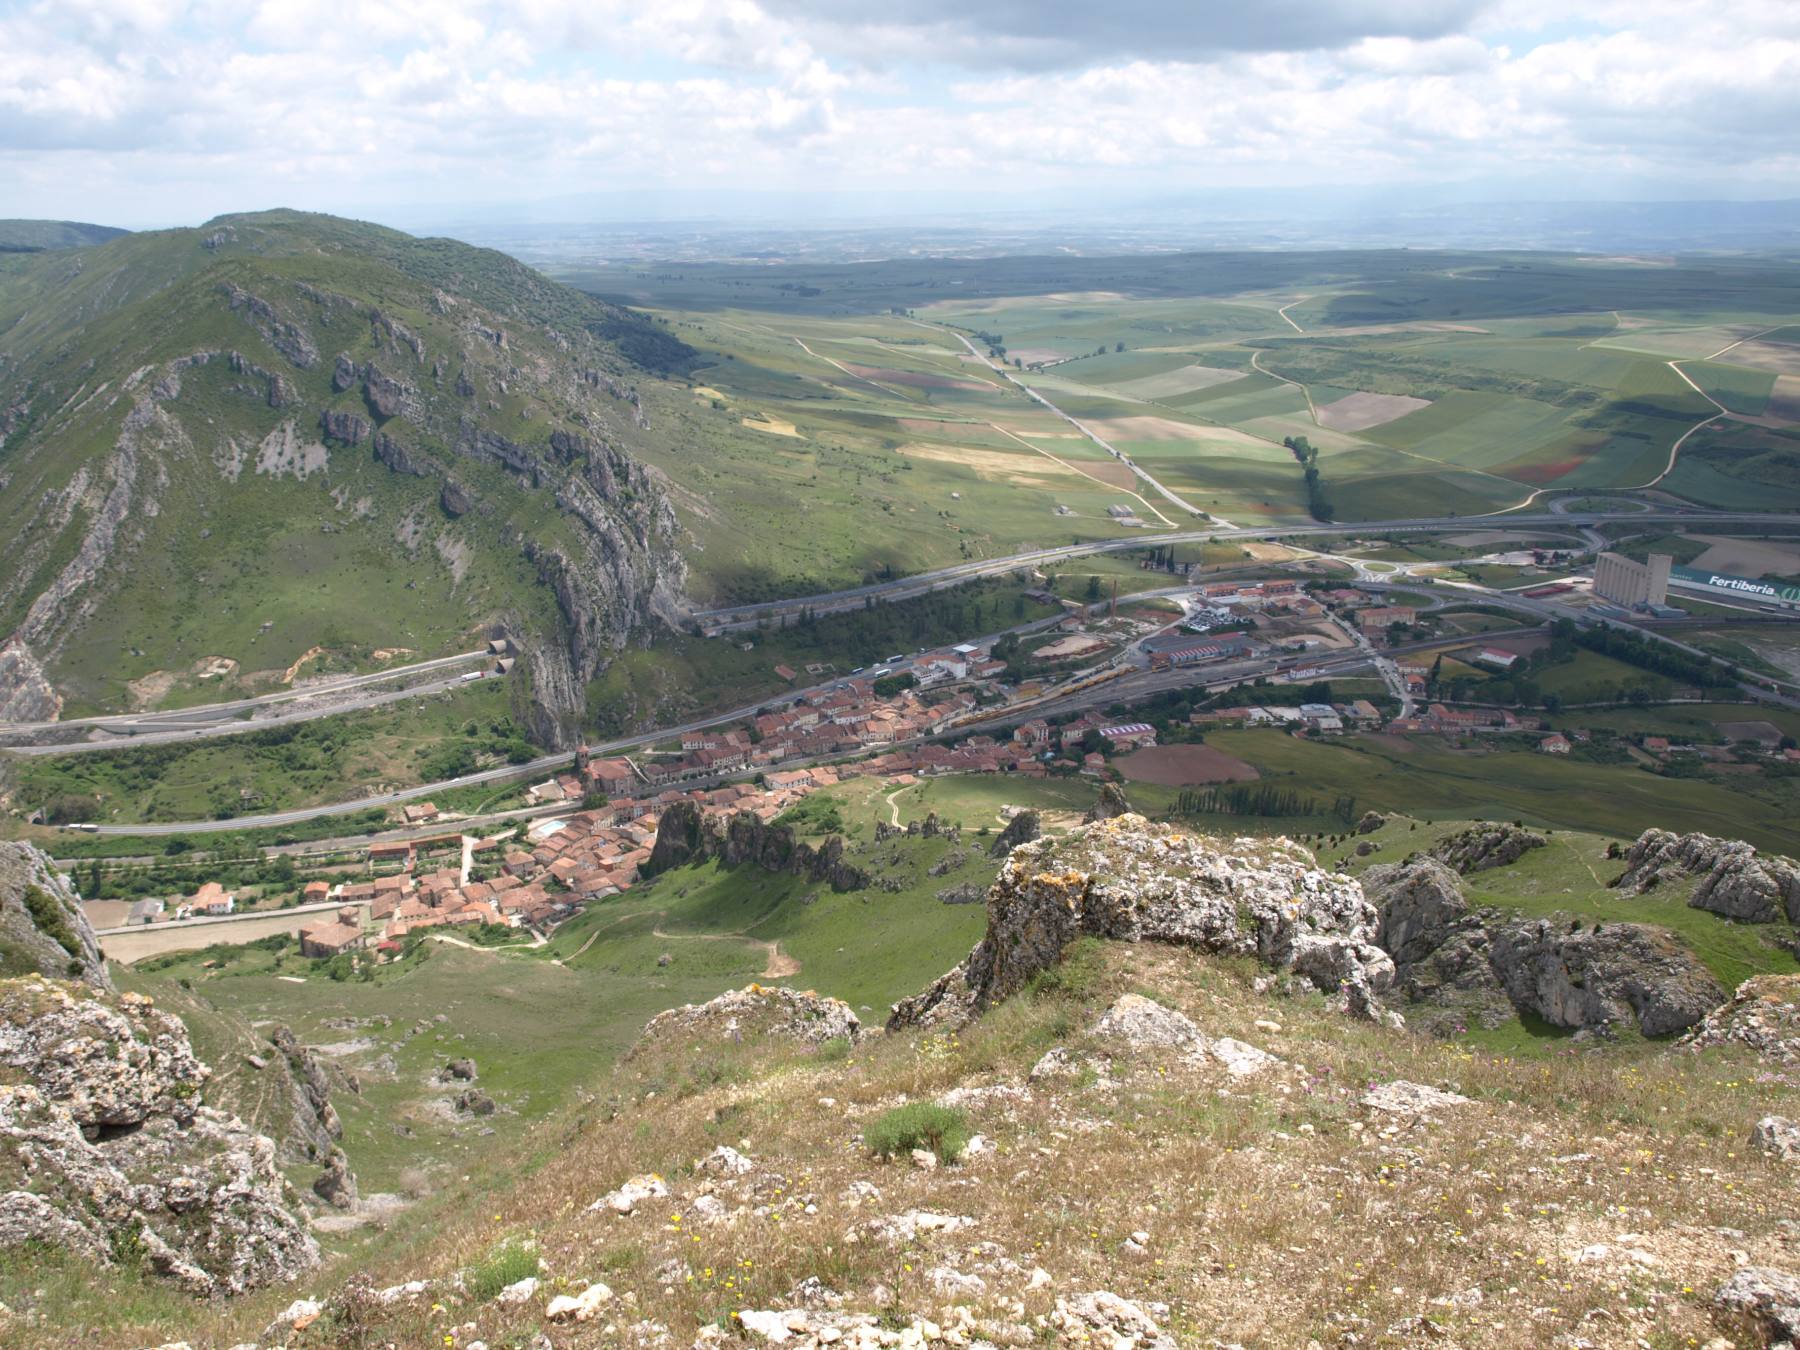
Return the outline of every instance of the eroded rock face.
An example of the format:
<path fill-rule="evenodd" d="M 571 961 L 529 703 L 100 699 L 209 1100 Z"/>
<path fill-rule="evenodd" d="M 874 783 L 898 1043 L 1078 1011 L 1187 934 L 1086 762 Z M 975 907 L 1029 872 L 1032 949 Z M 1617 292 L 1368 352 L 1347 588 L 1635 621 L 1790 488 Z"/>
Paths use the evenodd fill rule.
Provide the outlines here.
<path fill-rule="evenodd" d="M 990 856 L 994 858 L 1005 858 L 1014 848 L 1037 839 L 1041 833 L 1041 820 L 1038 812 L 1031 810 L 1022 810 L 1010 820 L 989 850 Z"/>
<path fill-rule="evenodd" d="M 42 1241 L 106 1265 L 123 1254 L 140 1255 L 149 1268 L 199 1295 L 240 1293 L 295 1276 L 317 1264 L 320 1255 L 276 1162 L 273 1141 L 199 1101 L 209 1070 L 195 1057 L 180 1021 L 130 993 L 113 1003 L 80 986 L 33 977 L 0 982 L 0 1063 L 31 1083 L 0 1089 L 0 1247 Z"/>
<path fill-rule="evenodd" d="M 1701 878 L 1688 903 L 1693 907 L 1749 922 L 1771 922 L 1783 917 L 1800 923 L 1800 868 L 1790 859 L 1764 854 L 1747 842 L 1724 840 L 1700 833 L 1682 835 L 1651 828 L 1638 837 L 1626 854 L 1627 871 L 1611 884 L 1628 895 L 1641 895 L 1669 881 L 1694 877 Z"/>
<path fill-rule="evenodd" d="M 1397 990 L 1409 1003 L 1443 1010 L 1426 1016 L 1426 1029 L 1439 1025 L 1447 1029 L 1470 1019 L 1491 1026 L 1509 1019 L 1515 1012 L 1491 964 L 1490 914 L 1471 911 L 1456 873 L 1433 857 L 1417 857 L 1401 863 L 1371 866 L 1362 876 L 1365 892 L 1380 912 L 1376 942 L 1394 959 Z"/>
<path fill-rule="evenodd" d="M 58 978 L 76 979 L 109 993 L 112 988 L 97 941 L 73 888 L 45 854 L 29 844 L 0 842 L 0 975 L 15 976 L 35 972 Z"/>
<path fill-rule="evenodd" d="M 1703 964 L 1668 930 L 1637 924 L 1608 924 L 1585 928 L 1581 923 L 1543 920 L 1510 926 L 1493 933 L 1491 965 L 1516 1007 L 1563 1028 L 1600 1029 L 1633 1019 L 1644 1036 L 1663 1036 L 1694 1026 L 1725 1001 L 1725 993 Z"/>
<path fill-rule="evenodd" d="M 1130 813 L 1132 808 L 1122 788 L 1116 783 L 1108 782 L 1102 784 L 1095 803 L 1084 816 L 1084 823 L 1091 823 Z"/>
<path fill-rule="evenodd" d="M 647 1024 L 639 1045 L 678 1034 L 700 1034 L 740 1041 L 759 1036 L 779 1036 L 814 1045 L 839 1038 L 855 1041 L 864 1031 L 853 1009 L 841 1000 L 782 987 L 753 984 L 741 990 L 729 991 L 701 1005 L 687 1005 L 658 1014 Z"/>
<path fill-rule="evenodd" d="M 791 827 L 769 823 L 748 812 L 738 812 L 722 824 L 704 816 L 693 802 L 684 801 L 671 805 L 660 819 L 656 844 L 642 870 L 647 877 L 696 861 L 716 859 L 728 866 L 755 865 L 766 871 L 788 873 L 828 884 L 837 892 L 861 889 L 871 884 L 867 873 L 846 860 L 844 840 L 835 834 L 816 846 L 797 841 Z"/>
<path fill-rule="evenodd" d="M 1729 1001 L 1711 1011 L 1690 1034 L 1685 1043 L 1697 1049 L 1737 1043 L 1766 1058 L 1784 1064 L 1800 1063 L 1800 975 L 1764 975 L 1752 977 L 1740 984 Z"/>
<path fill-rule="evenodd" d="M 1475 825 L 1442 839 L 1430 850 L 1431 855 L 1461 875 L 1510 865 L 1532 849 L 1543 847 L 1547 842 L 1544 836 L 1511 824 L 1483 824 Z"/>
<path fill-rule="evenodd" d="M 1157 941 L 1225 954 L 1254 956 L 1272 968 L 1295 970 L 1329 989 L 1352 984 L 1365 1000 L 1392 982 L 1393 964 L 1373 943 L 1377 915 L 1356 880 L 1320 870 L 1305 849 L 1286 839 L 1212 838 L 1129 814 L 1077 829 L 1061 839 L 1036 841 L 1014 849 L 988 895 L 988 932 L 965 961 L 919 994 L 895 1005 L 889 1027 L 962 1023 L 1016 992 L 1036 973 L 1053 966 L 1076 938 L 1089 935 L 1130 942 Z"/>

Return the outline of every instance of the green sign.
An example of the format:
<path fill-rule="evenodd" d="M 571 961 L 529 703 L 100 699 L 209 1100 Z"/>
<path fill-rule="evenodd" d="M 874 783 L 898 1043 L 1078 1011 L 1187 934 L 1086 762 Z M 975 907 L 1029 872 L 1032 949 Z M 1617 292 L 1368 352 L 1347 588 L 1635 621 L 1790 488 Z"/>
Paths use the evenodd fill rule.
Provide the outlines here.
<path fill-rule="evenodd" d="M 1800 587 L 1785 585 L 1704 570 L 1677 566 L 1670 569 L 1671 580 L 1732 593 L 1744 597 L 1800 606 Z"/>

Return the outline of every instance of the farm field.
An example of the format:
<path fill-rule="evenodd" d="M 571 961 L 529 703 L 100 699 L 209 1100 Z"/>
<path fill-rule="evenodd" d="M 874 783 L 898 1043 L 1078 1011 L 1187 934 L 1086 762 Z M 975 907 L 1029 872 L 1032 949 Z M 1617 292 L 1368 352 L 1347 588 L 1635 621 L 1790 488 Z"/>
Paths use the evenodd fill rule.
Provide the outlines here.
<path fill-rule="evenodd" d="M 1785 272 L 1738 278 L 1550 260 L 1344 254 L 1239 261 L 1235 273 L 1208 257 L 1108 260 L 1107 285 L 1082 284 L 1095 269 L 1080 261 L 1005 259 L 980 276 L 943 262 L 878 264 L 864 269 L 698 267 L 679 280 L 639 276 L 611 295 L 652 306 L 707 359 L 659 454 L 696 538 L 695 585 L 701 593 L 745 599 L 845 583 L 1043 544 L 1128 534 L 1122 511 L 1156 531 L 1187 523 L 1184 513 L 1132 475 L 1132 462 L 1197 509 L 1248 525 L 1305 521 L 1312 506 L 1289 440 L 1314 446 L 1326 502 L 1340 520 L 1502 511 L 1541 491 L 1590 491 L 1644 484 L 1663 475 L 1676 442 L 1724 408 L 1730 414 L 1689 438 L 1663 487 L 1714 506 L 1799 505 L 1800 406 L 1782 392 L 1800 379 L 1800 347 L 1786 341 L 1800 293 Z M 963 337 L 1082 425 L 1065 422 L 968 352 Z"/>

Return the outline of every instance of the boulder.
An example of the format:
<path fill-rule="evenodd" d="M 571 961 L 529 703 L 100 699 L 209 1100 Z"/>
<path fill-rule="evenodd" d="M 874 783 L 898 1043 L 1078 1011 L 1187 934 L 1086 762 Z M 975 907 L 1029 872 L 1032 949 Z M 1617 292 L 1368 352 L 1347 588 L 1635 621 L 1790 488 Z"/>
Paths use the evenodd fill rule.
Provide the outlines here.
<path fill-rule="evenodd" d="M 343 393 L 355 383 L 358 377 L 356 365 L 346 353 L 339 353 L 335 359 L 332 381 L 332 388 L 335 393 Z"/>
<path fill-rule="evenodd" d="M 784 987 L 753 984 L 741 990 L 729 991 L 701 1005 L 687 1005 L 656 1015 L 646 1026 L 638 1047 L 670 1036 L 700 1034 L 739 1040 L 760 1036 L 775 1036 L 815 1045 L 838 1039 L 857 1040 L 864 1030 L 854 1011 L 843 1001 L 810 992 L 801 992 Z"/>
<path fill-rule="evenodd" d="M 452 480 L 445 480 L 442 485 L 439 499 L 440 507 L 444 513 L 452 518 L 461 517 L 473 509 L 474 501 L 465 488 Z"/>
<path fill-rule="evenodd" d="M 1478 823 L 1438 841 L 1430 850 L 1431 856 L 1444 863 L 1460 875 L 1510 865 L 1532 849 L 1543 847 L 1548 842 L 1544 836 L 1515 825 L 1502 823 Z"/>
<path fill-rule="evenodd" d="M 1359 835 L 1364 835 L 1375 832 L 1385 826 L 1388 818 L 1383 814 L 1371 810 L 1366 812 L 1358 821 L 1354 832 Z"/>
<path fill-rule="evenodd" d="M 1685 1044 L 1696 1049 L 1732 1044 L 1745 1046 L 1765 1058 L 1785 1065 L 1800 1062 L 1800 975 L 1765 975 L 1753 977 L 1740 984 L 1730 1000 L 1709 1013 L 1686 1038 Z"/>
<path fill-rule="evenodd" d="M 996 859 L 1006 857 L 1014 848 L 1038 839 L 1041 833 L 1041 820 L 1037 811 L 1027 809 L 1018 811 L 996 838 L 989 851 L 989 856 Z"/>
<path fill-rule="evenodd" d="M 1800 1125 L 1788 1118 L 1772 1115 L 1761 1118 L 1753 1128 L 1751 1137 L 1753 1146 L 1786 1162 L 1800 1158 Z"/>
<path fill-rule="evenodd" d="M 1790 922 L 1800 923 L 1800 866 L 1788 858 L 1763 854 L 1747 842 L 1723 840 L 1697 832 L 1678 836 L 1666 830 L 1650 829 L 1643 832 L 1626 853 L 1626 871 L 1611 884 L 1628 895 L 1641 895 L 1670 881 L 1699 877 L 1688 904 L 1735 919 L 1769 923 L 1784 917 Z"/>
<path fill-rule="evenodd" d="M 1082 818 L 1085 824 L 1130 813 L 1132 808 L 1121 787 L 1114 782 L 1105 782 L 1101 787 L 1095 803 Z"/>
<path fill-rule="evenodd" d="M 112 987 L 95 934 L 68 879 L 54 867 L 48 856 L 30 844 L 0 842 L 0 977 L 38 973 L 56 978 L 79 980 L 99 990 L 110 993 Z"/>
<path fill-rule="evenodd" d="M 1196 1024 L 1184 1014 L 1140 995 L 1129 993 L 1121 996 L 1091 1028 L 1091 1034 L 1099 1037 L 1119 1039 L 1135 1049 L 1158 1048 L 1188 1049 L 1202 1043 L 1205 1039 Z"/>
<path fill-rule="evenodd" d="M 109 1000 L 84 987 L 32 977 L 0 982 L 0 1065 L 28 1083 L 0 1088 L 0 1247 L 42 1242 L 108 1266 L 124 1251 L 140 1253 L 145 1267 L 198 1295 L 237 1294 L 294 1277 L 318 1264 L 319 1252 L 299 1213 L 297 1198 L 277 1167 L 274 1143 L 234 1118 L 201 1104 L 200 1091 L 210 1072 L 194 1055 L 183 1024 L 135 994 Z"/>
<path fill-rule="evenodd" d="M 1428 1116 L 1437 1111 L 1470 1104 L 1470 1099 L 1455 1093 L 1402 1080 L 1372 1086 L 1359 1100 L 1365 1108 L 1387 1114 L 1415 1116 Z"/>
<path fill-rule="evenodd" d="M 1504 927 L 1492 934 L 1491 965 L 1515 1006 L 1559 1027 L 1599 1031 L 1632 1019 L 1644 1036 L 1663 1036 L 1692 1027 L 1726 1000 L 1724 991 L 1697 957 L 1673 934 L 1661 928 L 1636 924 L 1586 925 L 1558 917 Z"/>
<path fill-rule="evenodd" d="M 1088 935 L 1128 942 L 1156 941 L 1214 953 L 1255 957 L 1272 969 L 1296 969 L 1333 993 L 1348 978 L 1373 995 L 1392 981 L 1393 965 L 1373 944 L 1377 916 L 1354 878 L 1324 872 L 1300 845 L 1283 838 L 1212 838 L 1129 814 L 1078 828 L 1062 838 L 1024 843 L 1012 851 L 987 897 L 987 932 L 965 961 L 920 993 L 895 1005 L 889 1027 L 959 1025 L 1022 988 L 1034 975 L 1058 963 L 1069 944 Z"/>
<path fill-rule="evenodd" d="M 1785 1272 L 1765 1267 L 1747 1267 L 1736 1271 L 1716 1292 L 1713 1303 L 1723 1311 L 1745 1317 L 1757 1324 L 1758 1329 L 1773 1337 L 1792 1339 L 1800 1336 L 1800 1279 Z"/>

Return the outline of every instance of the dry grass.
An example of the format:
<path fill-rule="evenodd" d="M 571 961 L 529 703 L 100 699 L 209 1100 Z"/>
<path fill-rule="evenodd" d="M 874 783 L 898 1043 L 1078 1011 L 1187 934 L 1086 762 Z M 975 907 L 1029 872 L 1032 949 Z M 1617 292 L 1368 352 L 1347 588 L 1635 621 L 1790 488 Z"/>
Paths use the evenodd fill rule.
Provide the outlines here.
<path fill-rule="evenodd" d="M 1170 1306 L 1164 1326 L 1184 1347 L 1216 1339 L 1252 1346 L 1450 1344 L 1485 1347 L 1703 1345 L 1721 1332 L 1707 1297 L 1742 1259 L 1793 1269 L 1792 1172 L 1748 1148 L 1750 1124 L 1767 1112 L 1794 1112 L 1792 1087 L 1746 1058 L 1651 1046 L 1573 1047 L 1541 1059 L 1515 1059 L 1345 1021 L 1315 996 L 1254 992 L 1254 968 L 1164 949 L 1088 944 L 1049 978 L 958 1035 L 903 1035 L 811 1050 L 745 1033 L 744 1041 L 648 1045 L 596 1087 L 596 1096 L 515 1142 L 511 1172 L 455 1180 L 421 1207 L 411 1229 L 362 1261 L 374 1286 L 431 1279 L 431 1294 L 411 1304 L 358 1309 L 355 1327 L 327 1316 L 297 1344 L 524 1345 L 541 1326 L 548 1294 L 601 1279 L 619 1296 L 606 1322 L 552 1329 L 555 1346 L 689 1344 L 698 1330 L 748 1308 L 790 1307 L 793 1286 L 813 1275 L 845 1297 L 848 1311 L 937 1315 L 962 1302 L 994 1333 L 1038 1338 L 1055 1298 L 1099 1289 Z M 1184 1010 L 1210 1036 L 1235 1036 L 1283 1057 L 1283 1067 L 1246 1080 L 1088 1039 L 1084 1030 L 1119 993 L 1134 990 Z M 894 1107 L 955 1091 L 971 1125 L 995 1146 L 960 1166 L 927 1171 L 874 1158 L 859 1139 L 863 1126 Z M 535 1240 L 551 1286 L 522 1309 L 475 1303 L 452 1290 L 454 1273 L 481 1265 L 506 1238 Z M 1382 1117 L 1359 1104 L 1369 1084 L 1399 1079 L 1431 1084 L 1474 1099 L 1429 1121 Z M 196 1308 L 201 1327 L 145 1327 L 143 1340 L 176 1333 L 209 1343 L 252 1337 L 292 1290 L 222 1320 Z M 917 1210 L 969 1217 L 972 1227 L 893 1243 L 870 1233 L 869 1221 Z M 646 1171 L 665 1176 L 673 1193 L 625 1217 L 587 1211 L 594 1199 Z M 1061 1079 L 1028 1084 L 1027 1071 L 1051 1045 L 1065 1045 L 1089 1067 Z M 724 1143 L 755 1160 L 750 1178 L 709 1179 L 694 1164 Z M 932 1274 L 946 1267 L 983 1280 L 980 1292 L 941 1293 Z M 709 1224 L 694 1205 L 708 1191 L 736 1215 Z M 352 1272 L 343 1262 L 313 1283 L 327 1294 Z M 859 1199 L 846 1188 L 861 1181 L 879 1188 L 879 1200 Z M 1138 1229 L 1151 1237 L 1143 1256 L 1122 1245 Z M 1595 1257 L 1595 1244 L 1644 1254 Z M 1051 1283 L 1028 1287 L 1039 1266 Z"/>

